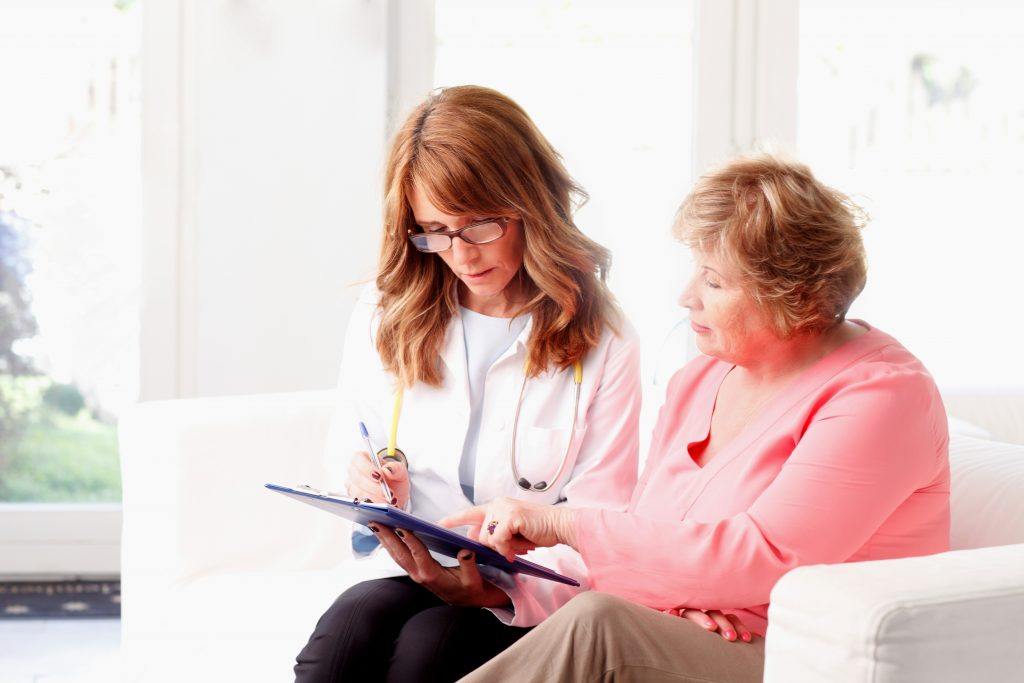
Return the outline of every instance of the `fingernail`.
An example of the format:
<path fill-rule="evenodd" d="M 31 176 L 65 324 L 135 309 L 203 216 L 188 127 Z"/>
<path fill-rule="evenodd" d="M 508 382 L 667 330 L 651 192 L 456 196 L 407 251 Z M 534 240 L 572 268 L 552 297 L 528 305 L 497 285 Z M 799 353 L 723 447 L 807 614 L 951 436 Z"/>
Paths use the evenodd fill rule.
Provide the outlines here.
<path fill-rule="evenodd" d="M 397 505 L 398 501 L 397 497 L 396 496 L 392 498 L 391 503 L 393 505 Z"/>
<path fill-rule="evenodd" d="M 742 635 L 742 639 L 747 642 L 750 642 L 752 638 L 750 633 L 743 633 Z"/>
<path fill-rule="evenodd" d="M 398 537 L 403 538 L 404 538 L 404 534 L 405 535 L 403 531 L 399 529 L 396 529 L 395 532 Z"/>
<path fill-rule="evenodd" d="M 732 630 L 728 630 L 722 635 L 728 640 L 732 640 L 735 638 L 735 634 Z"/>
<path fill-rule="evenodd" d="M 468 551 L 467 551 L 462 554 L 462 555 L 461 559 L 465 560 L 469 560 L 473 559 L 473 553 Z"/>
<path fill-rule="evenodd" d="M 714 621 L 710 621 L 705 624 L 705 626 L 710 630 L 714 630 L 716 625 Z"/>
<path fill-rule="evenodd" d="M 375 480 L 380 480 L 381 476 L 379 472 L 374 471 L 371 475 Z"/>
<path fill-rule="evenodd" d="M 377 526 L 372 524 L 367 527 L 375 534 L 379 532 L 379 530 Z"/>
<path fill-rule="evenodd" d="M 364 498 L 364 502 L 368 503 L 372 503 L 372 500 L 369 498 Z"/>

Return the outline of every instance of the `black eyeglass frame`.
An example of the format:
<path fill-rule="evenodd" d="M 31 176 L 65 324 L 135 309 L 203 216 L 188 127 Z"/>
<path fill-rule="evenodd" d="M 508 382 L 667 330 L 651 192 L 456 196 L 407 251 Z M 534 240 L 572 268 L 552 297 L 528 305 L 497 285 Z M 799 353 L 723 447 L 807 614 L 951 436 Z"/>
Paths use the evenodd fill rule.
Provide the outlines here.
<path fill-rule="evenodd" d="M 417 232 L 411 229 L 407 230 L 408 238 L 415 248 L 422 253 L 440 253 L 451 248 L 455 238 L 459 237 L 469 244 L 477 245 L 488 244 L 496 241 L 505 235 L 507 231 L 507 224 L 513 219 L 504 215 L 504 217 L 488 218 L 452 231 Z M 461 235 L 466 231 L 490 223 L 495 223 L 499 225 L 501 231 L 496 237 L 482 242 L 474 241 Z M 423 250 L 416 244 L 415 237 L 424 235 L 448 237 L 449 243 L 446 248 L 437 250 Z"/>

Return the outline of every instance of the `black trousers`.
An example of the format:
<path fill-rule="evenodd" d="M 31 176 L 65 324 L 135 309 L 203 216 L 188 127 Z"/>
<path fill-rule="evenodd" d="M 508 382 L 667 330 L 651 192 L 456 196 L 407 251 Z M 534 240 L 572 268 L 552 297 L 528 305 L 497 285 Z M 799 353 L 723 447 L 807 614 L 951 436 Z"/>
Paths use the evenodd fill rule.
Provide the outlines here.
<path fill-rule="evenodd" d="M 462 677 L 513 644 L 531 629 L 504 625 L 490 612 L 481 608 L 451 606 L 406 576 L 364 581 L 341 594 L 318 622 L 308 642 L 296 658 L 296 683 L 333 683 L 340 681 L 450 682 Z"/>

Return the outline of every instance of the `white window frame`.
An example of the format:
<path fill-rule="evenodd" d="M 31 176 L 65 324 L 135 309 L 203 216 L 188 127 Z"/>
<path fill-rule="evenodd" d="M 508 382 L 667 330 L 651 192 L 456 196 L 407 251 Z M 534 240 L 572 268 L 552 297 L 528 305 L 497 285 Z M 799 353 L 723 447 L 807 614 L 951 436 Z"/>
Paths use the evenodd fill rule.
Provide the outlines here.
<path fill-rule="evenodd" d="M 697 0 L 695 4 L 694 59 L 695 66 L 692 169 L 694 178 L 734 155 L 749 152 L 763 145 L 791 153 L 795 150 L 797 126 L 797 79 L 799 40 L 798 22 L 799 0 Z"/>
<path fill-rule="evenodd" d="M 143 212 L 139 387 L 141 400 L 189 396 L 187 367 L 192 350 L 187 302 L 192 292 L 188 270 L 195 261 L 186 256 L 195 243 L 188 212 L 192 195 L 188 181 L 188 136 L 191 131 L 186 87 L 190 52 L 185 42 L 192 0 L 144 3 L 142 15 L 143 52 L 142 68 L 142 198 Z M 26 578 L 108 577 L 120 574 L 120 546 L 122 514 L 121 503 L 0 503 L 0 578 Z M 150 87 L 150 83 L 174 84 L 170 87 Z"/>
<path fill-rule="evenodd" d="M 145 3 L 143 10 L 142 194 L 143 212 L 140 353 L 140 401 L 195 396 L 196 318 L 195 114 L 193 45 L 195 0 Z M 730 156 L 767 142 L 786 151 L 795 148 L 797 102 L 798 0 L 695 0 L 693 178 Z M 0 576 L 100 576 L 120 574 L 121 505 L 116 504 L 0 504 Z M 392 133 L 404 114 L 433 87 L 434 0 L 374 0 L 387 3 L 388 133 Z"/>

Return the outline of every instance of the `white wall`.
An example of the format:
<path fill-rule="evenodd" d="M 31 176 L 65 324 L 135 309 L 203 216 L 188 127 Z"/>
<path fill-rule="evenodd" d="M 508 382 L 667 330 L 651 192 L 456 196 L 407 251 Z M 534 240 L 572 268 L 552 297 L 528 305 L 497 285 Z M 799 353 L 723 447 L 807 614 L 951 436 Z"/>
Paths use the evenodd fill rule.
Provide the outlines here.
<path fill-rule="evenodd" d="M 359 289 L 348 285 L 373 273 L 379 235 L 380 175 L 387 106 L 387 2 L 304 2 L 300 11 L 289 3 L 180 0 L 156 0 L 146 5 L 143 167 L 145 172 L 141 400 L 329 388 L 335 383 L 347 313 Z"/>

